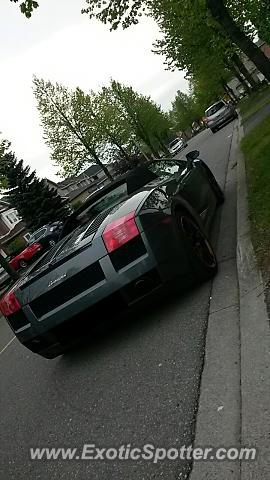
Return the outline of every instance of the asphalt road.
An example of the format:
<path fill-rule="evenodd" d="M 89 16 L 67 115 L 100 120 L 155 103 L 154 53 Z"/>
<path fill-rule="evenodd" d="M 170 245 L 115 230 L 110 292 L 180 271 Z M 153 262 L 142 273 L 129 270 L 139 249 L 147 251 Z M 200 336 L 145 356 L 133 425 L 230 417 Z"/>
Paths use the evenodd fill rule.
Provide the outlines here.
<path fill-rule="evenodd" d="M 2 319 L 0 319 L 0 366 L 1 386 L 0 407 L 1 442 L 0 479 L 36 480 L 55 479 L 104 480 L 185 479 L 188 475 L 190 466 L 188 462 L 172 461 L 162 461 L 156 464 L 145 461 L 84 461 L 80 460 L 64 461 L 30 461 L 29 447 L 76 447 L 80 449 L 85 443 L 105 447 L 117 447 L 129 443 L 136 447 L 151 444 L 161 447 L 179 447 L 191 444 L 193 439 L 200 381 L 203 365 L 211 283 L 210 282 L 182 295 L 173 295 L 158 302 L 149 301 L 144 309 L 138 309 L 123 319 L 121 323 L 66 355 L 50 362 L 33 354 L 20 345 Z M 234 124 L 230 124 L 214 135 L 208 130 L 201 133 L 189 142 L 188 150 L 198 148 L 220 183 L 224 186 Z M 218 231 L 218 221 L 214 227 Z"/>

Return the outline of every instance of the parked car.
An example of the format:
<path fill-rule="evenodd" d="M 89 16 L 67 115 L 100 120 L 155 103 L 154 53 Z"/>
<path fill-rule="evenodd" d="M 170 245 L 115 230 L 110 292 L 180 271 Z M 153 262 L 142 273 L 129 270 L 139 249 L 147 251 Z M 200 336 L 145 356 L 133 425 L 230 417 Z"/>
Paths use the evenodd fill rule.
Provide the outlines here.
<path fill-rule="evenodd" d="M 205 112 L 205 117 L 204 119 L 208 129 L 209 127 L 214 134 L 217 130 L 231 121 L 237 118 L 238 116 L 237 112 L 234 106 L 230 103 L 225 102 L 224 100 L 220 100 L 214 104 L 209 107 Z"/>
<path fill-rule="evenodd" d="M 182 150 L 188 146 L 187 142 L 180 138 L 176 138 L 168 144 L 168 149 L 170 153 L 170 154 L 174 156 L 175 155 Z"/>
<path fill-rule="evenodd" d="M 63 226 L 63 222 L 56 222 L 49 224 L 42 227 L 33 233 L 28 240 L 28 244 L 31 245 L 37 242 L 41 245 L 43 249 L 47 249 L 52 247 L 56 244 L 58 240 Z"/>
<path fill-rule="evenodd" d="M 17 270 L 27 268 L 35 256 L 36 257 L 42 250 L 42 245 L 39 243 L 33 243 L 25 248 L 24 250 L 15 256 L 11 258 L 9 262 L 10 266 L 15 270 Z"/>
<path fill-rule="evenodd" d="M 196 122 L 193 122 L 192 125 L 192 130 L 194 134 L 199 133 L 202 129 L 203 128 L 201 124 Z"/>
<path fill-rule="evenodd" d="M 6 271 L 1 267 L 0 268 L 0 288 L 1 288 L 7 283 L 10 281 L 10 277 Z"/>
<path fill-rule="evenodd" d="M 94 195 L 72 214 L 64 226 L 60 242 L 36 262 L 25 278 L 19 280 L 0 302 L 0 309 L 20 342 L 29 349 L 47 358 L 53 358 L 63 352 L 71 338 L 82 332 L 86 324 L 94 326 L 100 323 L 104 317 L 112 316 L 134 304 L 155 290 L 160 289 L 171 281 L 183 288 L 195 282 L 201 282 L 215 275 L 217 271 L 217 260 L 208 236 L 211 223 L 217 207 L 224 199 L 223 194 L 211 171 L 199 157 L 198 151 L 187 154 L 187 160 L 174 161 L 170 159 L 148 162 L 147 167 L 152 174 L 152 179 L 148 184 L 143 175 L 138 177 L 137 185 L 129 182 L 129 175 L 115 180 Z"/>

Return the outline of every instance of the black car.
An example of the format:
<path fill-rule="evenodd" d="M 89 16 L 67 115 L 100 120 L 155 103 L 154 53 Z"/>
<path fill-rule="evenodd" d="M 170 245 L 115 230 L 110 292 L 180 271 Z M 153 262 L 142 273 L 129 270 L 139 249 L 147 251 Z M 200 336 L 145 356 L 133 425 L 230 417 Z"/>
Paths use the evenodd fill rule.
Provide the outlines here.
<path fill-rule="evenodd" d="M 187 161 L 156 160 L 146 165 L 152 176 L 147 178 L 147 185 L 142 175 L 137 175 L 137 185 L 127 177 L 116 180 L 95 194 L 69 218 L 62 232 L 62 238 L 28 273 L 0 302 L 2 312 L 21 343 L 31 350 L 47 358 L 53 358 L 61 353 L 67 342 L 67 331 L 77 334 L 81 324 L 96 325 L 102 318 L 125 308 L 172 280 L 183 286 L 208 279 L 217 273 L 217 260 L 208 237 L 209 229 L 217 207 L 223 200 L 223 194 L 213 175 L 205 163 L 198 158 L 199 152 L 191 152 L 187 157 Z"/>
<path fill-rule="evenodd" d="M 28 240 L 28 244 L 31 245 L 34 243 L 38 243 L 42 245 L 43 249 L 47 249 L 53 247 L 58 241 L 62 230 L 63 224 L 62 222 L 58 221 L 59 222 L 54 222 L 50 224 L 46 225 L 43 226 L 32 234 L 31 235 Z"/>

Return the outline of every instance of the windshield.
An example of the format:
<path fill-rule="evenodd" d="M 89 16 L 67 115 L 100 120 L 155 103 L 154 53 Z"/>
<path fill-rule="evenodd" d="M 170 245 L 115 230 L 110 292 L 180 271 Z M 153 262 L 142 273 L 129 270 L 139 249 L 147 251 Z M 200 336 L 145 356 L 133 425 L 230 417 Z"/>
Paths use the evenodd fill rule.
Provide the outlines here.
<path fill-rule="evenodd" d="M 74 230 L 78 228 L 86 225 L 89 223 L 102 212 L 109 209 L 118 204 L 128 196 L 127 191 L 127 186 L 126 182 L 122 183 L 110 191 L 94 202 L 89 204 L 90 198 L 87 202 L 87 206 L 80 208 L 78 213 L 74 212 L 67 221 L 63 228 L 60 238 L 63 238 Z"/>
<path fill-rule="evenodd" d="M 169 144 L 169 148 L 171 148 L 177 144 L 178 143 L 182 141 L 178 138 L 174 140 Z"/>
<path fill-rule="evenodd" d="M 160 178 L 163 179 L 169 178 L 169 177 L 181 175 L 186 168 L 186 166 L 187 166 L 185 161 L 172 162 L 166 161 L 156 161 L 151 164 L 150 164 L 148 168 Z"/>
<path fill-rule="evenodd" d="M 31 244 L 37 241 L 46 233 L 46 228 L 42 229 L 36 232 L 31 235 L 28 241 L 28 244 Z"/>
<path fill-rule="evenodd" d="M 224 102 L 221 101 L 216 104 L 212 106 L 208 109 L 206 110 L 205 115 L 209 117 L 210 116 L 214 115 L 216 113 L 221 109 L 225 107 L 225 106 Z"/>

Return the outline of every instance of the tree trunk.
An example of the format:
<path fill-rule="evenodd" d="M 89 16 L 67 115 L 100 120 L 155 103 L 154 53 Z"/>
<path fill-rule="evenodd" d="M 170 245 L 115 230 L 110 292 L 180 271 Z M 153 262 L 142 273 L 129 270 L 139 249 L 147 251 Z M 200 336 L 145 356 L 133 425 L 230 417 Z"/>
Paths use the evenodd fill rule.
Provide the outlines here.
<path fill-rule="evenodd" d="M 228 85 L 225 80 L 222 80 L 223 87 L 226 92 L 234 103 L 235 102 L 237 101 L 237 97 L 235 95 L 233 91 Z"/>
<path fill-rule="evenodd" d="M 113 177 L 106 166 L 106 165 L 101 162 L 98 156 L 95 152 L 91 150 L 90 153 L 91 155 L 94 159 L 97 165 L 99 165 L 104 172 L 106 176 L 107 176 L 110 181 L 113 181 L 114 179 Z"/>
<path fill-rule="evenodd" d="M 253 62 L 269 82 L 270 80 L 270 62 L 264 54 L 242 31 L 237 25 L 231 16 L 228 10 L 224 4 L 224 0 L 206 0 L 206 4 L 215 20 L 221 25 L 231 39 L 247 56 Z"/>
<path fill-rule="evenodd" d="M 239 81 L 240 83 L 243 87 L 247 93 L 251 93 L 251 89 L 236 67 L 233 63 L 229 64 L 228 64 L 230 69 L 235 76 Z"/>
<path fill-rule="evenodd" d="M 237 96 L 234 93 L 233 89 L 228 86 L 228 84 L 226 84 L 226 89 L 234 102 L 237 102 L 238 100 Z"/>
<path fill-rule="evenodd" d="M 9 264 L 1 254 L 0 255 L 0 265 L 8 274 L 14 281 L 18 280 L 19 276 L 19 275 Z"/>
<path fill-rule="evenodd" d="M 136 141 L 135 139 L 131 139 L 131 140 L 134 145 L 141 153 L 144 157 L 147 162 L 149 161 L 149 159 L 147 155 L 145 153 L 141 147 Z"/>
<path fill-rule="evenodd" d="M 155 135 L 156 138 L 162 151 L 166 154 L 170 154 L 169 150 L 168 149 L 166 144 L 165 143 L 159 136 Z"/>
<path fill-rule="evenodd" d="M 122 154 L 125 159 L 128 160 L 129 160 L 129 156 L 125 149 L 115 140 L 112 140 L 113 142 Z"/>
<path fill-rule="evenodd" d="M 251 85 L 252 89 L 256 90 L 258 87 L 259 86 L 257 82 L 255 81 L 250 73 L 240 58 L 237 54 L 235 54 L 232 56 L 232 60 L 236 66 L 247 82 Z"/>

